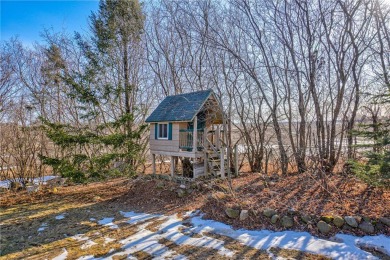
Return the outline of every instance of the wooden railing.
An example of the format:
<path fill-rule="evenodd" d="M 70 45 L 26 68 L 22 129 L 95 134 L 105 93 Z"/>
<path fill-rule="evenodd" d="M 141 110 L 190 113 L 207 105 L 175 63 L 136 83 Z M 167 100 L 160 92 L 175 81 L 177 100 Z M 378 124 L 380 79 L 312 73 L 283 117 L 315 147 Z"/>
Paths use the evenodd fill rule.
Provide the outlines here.
<path fill-rule="evenodd" d="M 179 148 L 183 150 L 192 151 L 193 149 L 193 130 L 191 129 L 181 129 L 179 132 Z M 204 131 L 202 130 L 197 130 L 197 148 L 198 150 L 202 150 L 203 148 L 203 137 Z"/>

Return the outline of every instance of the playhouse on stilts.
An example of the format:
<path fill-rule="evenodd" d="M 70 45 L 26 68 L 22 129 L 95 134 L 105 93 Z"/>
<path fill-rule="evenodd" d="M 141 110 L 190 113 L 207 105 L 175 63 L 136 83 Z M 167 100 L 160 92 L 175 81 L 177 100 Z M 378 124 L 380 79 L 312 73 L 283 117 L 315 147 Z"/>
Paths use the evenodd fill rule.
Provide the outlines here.
<path fill-rule="evenodd" d="M 229 158 L 232 151 L 227 144 L 226 131 L 226 124 L 221 106 L 212 90 L 204 90 L 190 93 L 168 96 L 163 100 L 145 121 L 150 124 L 150 150 L 152 157 L 153 173 L 156 174 L 156 155 L 170 156 L 171 176 L 174 178 L 194 179 L 203 176 L 211 177 L 211 176 L 224 178 L 230 170 Z M 177 173 L 175 165 L 180 160 L 182 164 L 182 171 Z"/>

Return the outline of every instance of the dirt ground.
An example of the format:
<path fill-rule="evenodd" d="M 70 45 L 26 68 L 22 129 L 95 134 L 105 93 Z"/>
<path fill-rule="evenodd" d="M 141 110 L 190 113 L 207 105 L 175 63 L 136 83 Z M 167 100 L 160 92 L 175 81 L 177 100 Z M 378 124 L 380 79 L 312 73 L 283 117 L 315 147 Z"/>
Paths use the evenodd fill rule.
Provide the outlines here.
<path fill-rule="evenodd" d="M 233 179 L 233 194 L 230 190 L 227 181 L 217 180 L 187 184 L 187 194 L 180 199 L 176 194 L 179 184 L 146 176 L 136 179 L 123 178 L 83 185 L 73 185 L 65 187 L 43 188 L 34 194 L 28 194 L 24 191 L 2 193 L 0 200 L 0 211 L 1 248 L 0 259 L 43 259 L 60 255 L 63 248 L 68 248 L 68 259 L 76 259 L 85 255 L 104 256 L 112 250 L 121 250 L 121 245 L 117 241 L 125 238 L 134 233 L 136 227 L 120 221 L 125 218 L 118 212 L 123 211 L 136 211 L 169 215 L 175 213 L 180 217 L 187 211 L 200 209 L 206 217 L 230 224 L 237 228 L 282 230 L 280 226 L 271 224 L 261 213 L 264 207 L 272 207 L 282 214 L 293 211 L 319 216 L 327 214 L 340 215 L 356 215 L 374 218 L 381 216 L 390 216 L 390 190 L 369 187 L 357 179 L 352 181 L 350 176 L 335 175 L 330 178 L 326 188 L 311 175 L 267 176 L 259 174 L 244 174 L 238 178 Z M 176 245 L 176 250 L 191 259 L 220 259 L 216 252 L 202 248 L 194 249 Z M 294 259 L 326 259 L 322 256 L 291 250 L 273 249 L 273 254 Z M 241 259 L 249 259 L 266 253 L 255 249 L 249 250 L 243 246 L 226 238 L 221 239 L 234 247 Z M 249 218 L 244 221 L 227 218 L 224 212 L 225 207 L 230 207 L 250 210 Z M 69 238 L 78 234 L 87 234 L 96 244 L 81 251 L 82 242 Z M 112 229 L 97 224 L 90 217 L 101 219 L 109 216 L 114 218 L 119 229 Z M 294 230 L 306 230 L 313 234 L 319 235 L 314 226 L 302 223 L 295 218 Z M 141 251 L 136 254 L 137 259 L 151 259 L 150 255 Z M 160 241 L 169 248 L 175 248 L 175 244 L 170 241 Z M 103 241 L 102 235 L 114 238 L 114 242 Z M 346 230 L 342 232 L 361 235 L 358 230 Z M 153 231 L 158 222 L 149 222 L 149 229 Z M 384 227 L 380 233 L 390 235 L 389 228 Z M 46 225 L 52 227 L 42 232 L 37 230 Z M 66 218 L 59 220 L 55 218 L 66 213 Z"/>

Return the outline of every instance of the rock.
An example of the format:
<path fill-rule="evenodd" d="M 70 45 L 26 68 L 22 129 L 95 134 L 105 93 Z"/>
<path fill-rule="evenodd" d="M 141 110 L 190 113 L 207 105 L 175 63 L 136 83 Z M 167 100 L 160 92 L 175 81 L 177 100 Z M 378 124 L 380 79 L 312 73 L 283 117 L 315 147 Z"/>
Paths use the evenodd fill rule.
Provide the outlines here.
<path fill-rule="evenodd" d="M 160 181 L 159 181 L 156 186 L 157 189 L 163 189 L 165 185 L 164 182 Z"/>
<path fill-rule="evenodd" d="M 317 225 L 318 230 L 322 233 L 325 234 L 329 233 L 331 229 L 331 226 L 327 223 L 324 221 L 322 220 L 318 222 Z"/>
<path fill-rule="evenodd" d="M 350 216 L 345 216 L 347 217 L 344 217 L 345 222 L 350 226 L 355 228 L 358 227 L 358 223 L 354 217 Z"/>
<path fill-rule="evenodd" d="M 268 216 L 266 217 L 271 217 L 277 213 L 276 211 L 270 208 L 265 208 L 263 211 L 263 215 Z"/>
<path fill-rule="evenodd" d="M 230 208 L 226 208 L 225 211 L 226 215 L 230 218 L 234 218 L 233 219 L 238 217 L 240 213 L 240 212 L 241 211 Z"/>
<path fill-rule="evenodd" d="M 309 215 L 303 214 L 301 216 L 301 220 L 305 223 L 307 224 L 308 223 L 311 221 L 311 217 Z"/>
<path fill-rule="evenodd" d="M 342 226 L 342 230 L 347 231 L 353 231 L 355 228 L 352 227 L 347 224 L 346 224 Z"/>
<path fill-rule="evenodd" d="M 333 224 L 337 227 L 340 228 L 344 225 L 345 222 L 343 218 L 339 216 L 335 216 L 333 220 Z"/>
<path fill-rule="evenodd" d="M 60 181 L 60 185 L 65 185 L 67 183 L 68 179 L 69 178 L 61 178 Z"/>
<path fill-rule="evenodd" d="M 179 187 L 182 189 L 186 189 L 186 186 L 183 184 L 182 183 Z"/>
<path fill-rule="evenodd" d="M 26 186 L 26 189 L 28 193 L 37 192 L 39 189 L 39 185 L 32 185 L 30 186 Z"/>
<path fill-rule="evenodd" d="M 287 213 L 291 216 L 297 215 L 299 212 L 292 208 L 288 209 L 288 212 Z"/>
<path fill-rule="evenodd" d="M 390 227 L 390 218 L 382 217 L 378 219 L 380 220 L 379 221 L 389 227 Z"/>
<path fill-rule="evenodd" d="M 326 215 L 328 216 L 321 216 L 321 220 L 326 222 L 327 223 L 331 223 L 333 221 L 334 217 L 332 216 Z"/>
<path fill-rule="evenodd" d="M 22 185 L 18 182 L 11 181 L 9 185 L 9 187 L 10 189 L 15 191 L 18 190 L 22 189 Z"/>
<path fill-rule="evenodd" d="M 276 214 L 272 216 L 271 219 L 271 223 L 275 224 L 280 218 L 280 216 Z"/>
<path fill-rule="evenodd" d="M 283 216 L 281 220 L 281 223 L 283 227 L 288 228 L 293 226 L 293 219 L 291 217 L 287 216 Z"/>
<path fill-rule="evenodd" d="M 375 229 L 381 231 L 383 231 L 386 227 L 383 223 L 378 221 L 379 222 L 375 223 Z"/>
<path fill-rule="evenodd" d="M 177 189 L 176 192 L 179 198 L 181 198 L 185 196 L 186 192 L 182 189 Z"/>
<path fill-rule="evenodd" d="M 370 233 L 368 234 L 374 233 L 375 230 L 373 225 L 370 222 L 364 221 L 360 224 L 359 223 L 359 228 L 366 233 Z"/>
<path fill-rule="evenodd" d="M 248 218 L 249 216 L 249 211 L 247 210 L 242 210 L 240 213 L 239 219 L 242 221 Z"/>

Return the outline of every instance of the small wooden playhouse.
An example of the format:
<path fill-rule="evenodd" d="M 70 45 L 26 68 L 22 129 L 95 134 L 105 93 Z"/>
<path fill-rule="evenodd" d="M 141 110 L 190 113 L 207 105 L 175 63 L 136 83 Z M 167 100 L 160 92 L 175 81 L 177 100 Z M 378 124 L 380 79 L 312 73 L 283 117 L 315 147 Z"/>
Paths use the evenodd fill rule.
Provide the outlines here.
<path fill-rule="evenodd" d="M 172 177 L 181 178 L 196 178 L 202 176 L 216 176 L 225 177 L 227 168 L 228 148 L 223 128 L 223 115 L 222 108 L 212 90 L 204 90 L 190 93 L 168 96 L 163 100 L 145 121 L 150 124 L 150 150 L 152 157 L 153 169 L 153 173 L 156 174 L 156 155 L 170 156 L 171 172 Z M 175 165 L 180 160 L 182 163 L 182 171 L 177 173 Z"/>

